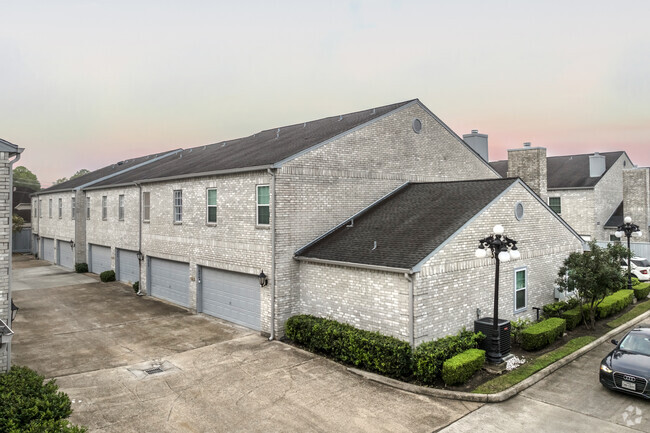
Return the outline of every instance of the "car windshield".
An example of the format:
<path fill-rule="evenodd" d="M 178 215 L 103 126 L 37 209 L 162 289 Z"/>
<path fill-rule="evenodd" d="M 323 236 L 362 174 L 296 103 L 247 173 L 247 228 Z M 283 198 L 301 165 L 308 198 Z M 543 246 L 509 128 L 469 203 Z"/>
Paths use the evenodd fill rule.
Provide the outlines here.
<path fill-rule="evenodd" d="M 640 267 L 650 267 L 650 262 L 646 259 L 632 259 L 632 263 L 637 266 Z"/>
<path fill-rule="evenodd" d="M 650 356 L 650 337 L 639 333 L 629 333 L 623 340 L 620 344 L 620 349 L 631 352 L 634 352 Z"/>

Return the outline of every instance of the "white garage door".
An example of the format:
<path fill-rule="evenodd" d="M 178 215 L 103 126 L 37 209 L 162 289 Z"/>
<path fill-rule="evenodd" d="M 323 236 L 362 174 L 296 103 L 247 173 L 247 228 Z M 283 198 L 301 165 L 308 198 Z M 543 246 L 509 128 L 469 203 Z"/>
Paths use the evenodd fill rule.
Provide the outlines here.
<path fill-rule="evenodd" d="M 54 239 L 42 237 L 41 244 L 42 259 L 50 262 L 54 263 Z"/>
<path fill-rule="evenodd" d="M 150 258 L 148 270 L 149 292 L 152 296 L 166 300 L 185 307 L 189 306 L 189 263 L 171 261 L 157 258 Z"/>
<path fill-rule="evenodd" d="M 89 247 L 89 254 L 90 258 L 89 263 L 90 267 L 89 271 L 94 273 L 99 274 L 105 271 L 112 269 L 111 262 L 111 248 L 105 246 L 90 244 Z"/>
<path fill-rule="evenodd" d="M 74 258 L 73 249 L 69 242 L 59 240 L 57 245 L 58 257 L 58 264 L 62 266 L 70 269 L 74 269 Z"/>
<path fill-rule="evenodd" d="M 257 330 L 261 330 L 260 321 L 260 288 L 258 276 L 210 268 L 202 267 L 200 271 L 201 291 L 201 311 L 210 315 Z"/>
<path fill-rule="evenodd" d="M 139 262 L 137 256 L 137 252 L 128 250 L 118 249 L 116 251 L 116 276 L 118 280 L 132 284 L 139 280 Z"/>

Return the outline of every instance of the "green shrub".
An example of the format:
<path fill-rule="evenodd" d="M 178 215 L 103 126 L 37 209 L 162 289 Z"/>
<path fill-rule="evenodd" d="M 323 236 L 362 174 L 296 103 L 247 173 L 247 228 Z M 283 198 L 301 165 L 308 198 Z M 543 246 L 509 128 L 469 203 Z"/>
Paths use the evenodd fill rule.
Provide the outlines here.
<path fill-rule="evenodd" d="M 139 291 L 139 281 L 135 281 L 137 282 L 134 282 L 132 286 L 135 293 L 138 293 Z"/>
<path fill-rule="evenodd" d="M 570 331 L 574 329 L 581 323 L 582 319 L 582 314 L 579 307 L 563 312 L 560 317 L 566 320 L 566 329 Z"/>
<path fill-rule="evenodd" d="M 485 364 L 485 351 L 478 349 L 469 349 L 447 360 L 443 363 L 442 378 L 446 385 L 451 385 L 464 384 L 477 371 Z"/>
<path fill-rule="evenodd" d="M 112 270 L 107 270 L 109 271 L 105 271 L 100 274 L 100 280 L 103 282 L 109 282 L 114 281 L 116 280 L 115 276 L 115 272 Z"/>
<path fill-rule="evenodd" d="M 72 413 L 70 400 L 66 394 L 58 391 L 58 387 L 54 380 L 44 383 L 44 377 L 25 367 L 13 366 L 9 372 L 0 376 L 0 432 L 31 432 L 35 433 L 48 432 L 78 433 L 85 432 L 84 428 L 69 426 L 65 419 Z"/>
<path fill-rule="evenodd" d="M 631 276 L 631 280 L 632 286 L 636 286 L 636 285 L 640 284 L 640 280 L 636 277 L 635 276 Z"/>
<path fill-rule="evenodd" d="M 634 291 L 626 289 L 624 290 L 620 290 L 611 295 L 607 296 L 597 307 L 596 317 L 599 319 L 603 319 L 619 312 L 632 303 L 634 296 Z"/>
<path fill-rule="evenodd" d="M 511 339 L 513 344 L 521 344 L 521 335 L 522 331 L 531 325 L 531 320 L 527 318 L 520 318 L 511 321 Z"/>
<path fill-rule="evenodd" d="M 650 282 L 645 282 L 647 283 L 641 283 L 633 287 L 634 293 L 635 296 L 637 300 L 642 300 L 646 298 L 647 298 L 650 293 Z"/>
<path fill-rule="evenodd" d="M 469 349 L 477 348 L 479 344 L 485 337 L 482 333 L 476 333 L 462 329 L 457 336 L 449 336 L 432 341 L 423 343 L 417 347 L 413 354 L 413 373 L 415 378 L 420 382 L 424 384 L 433 384 L 442 372 L 443 365 L 445 361 Z"/>
<path fill-rule="evenodd" d="M 543 315 L 546 318 L 557 317 L 561 317 L 561 314 L 569 309 L 568 303 L 563 301 L 559 301 L 549 304 L 547 304 L 542 307 Z"/>
<path fill-rule="evenodd" d="M 76 263 L 75 266 L 75 271 L 78 273 L 87 273 L 89 269 L 87 263 Z"/>
<path fill-rule="evenodd" d="M 524 350 L 531 351 L 537 350 L 547 346 L 553 342 L 559 337 L 562 336 L 566 329 L 566 320 L 561 318 L 549 318 L 549 319 L 542 321 L 530 326 L 522 332 L 522 341 L 521 345 Z"/>
<path fill-rule="evenodd" d="M 285 334 L 287 338 L 313 352 L 320 353 L 356 367 L 391 377 L 399 378 L 410 377 L 412 370 L 412 351 L 409 344 L 396 338 L 383 335 L 377 332 L 364 331 L 336 321 L 308 315 L 292 316 L 286 323 Z"/>

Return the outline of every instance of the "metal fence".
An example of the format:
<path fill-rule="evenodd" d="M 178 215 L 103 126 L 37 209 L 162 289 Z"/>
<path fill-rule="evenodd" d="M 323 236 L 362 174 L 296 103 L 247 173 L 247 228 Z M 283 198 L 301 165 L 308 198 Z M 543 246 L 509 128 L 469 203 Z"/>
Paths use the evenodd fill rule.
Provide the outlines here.
<path fill-rule="evenodd" d="M 650 258 L 650 242 L 631 242 L 630 248 L 633 254 L 638 257 Z M 606 247 L 609 242 L 597 242 L 597 245 L 601 247 Z M 623 245 L 626 246 L 626 242 L 623 242 Z"/>

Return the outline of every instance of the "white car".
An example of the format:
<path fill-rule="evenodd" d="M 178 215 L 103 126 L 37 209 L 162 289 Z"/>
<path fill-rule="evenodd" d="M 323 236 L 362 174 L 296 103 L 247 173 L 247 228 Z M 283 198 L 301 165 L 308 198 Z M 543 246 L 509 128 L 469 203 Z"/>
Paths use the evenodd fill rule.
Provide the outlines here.
<path fill-rule="evenodd" d="M 632 257 L 631 260 L 632 265 L 630 270 L 632 275 L 641 281 L 650 281 L 650 263 L 647 258 L 637 257 Z M 627 276 L 627 259 L 621 259 L 621 268 Z"/>

